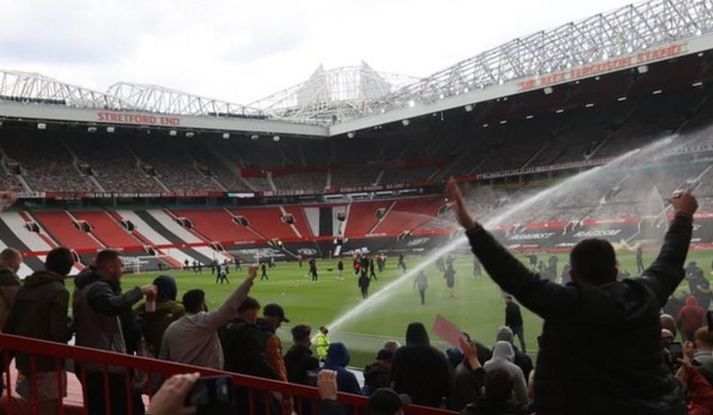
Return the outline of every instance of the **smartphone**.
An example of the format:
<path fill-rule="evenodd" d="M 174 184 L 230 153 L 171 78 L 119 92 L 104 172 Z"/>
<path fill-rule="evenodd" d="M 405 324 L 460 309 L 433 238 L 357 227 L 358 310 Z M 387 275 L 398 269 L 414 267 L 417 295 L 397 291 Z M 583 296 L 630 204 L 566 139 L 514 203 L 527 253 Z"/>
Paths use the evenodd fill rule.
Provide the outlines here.
<path fill-rule="evenodd" d="M 679 342 L 671 342 L 667 347 L 669 351 L 671 358 L 672 362 L 677 363 L 678 363 L 678 360 L 683 358 L 683 353 L 682 344 Z"/>
<path fill-rule="evenodd" d="M 200 378 L 193 387 L 187 396 L 185 402 L 186 406 L 194 406 L 201 407 L 217 405 L 234 405 L 234 395 L 231 377 L 219 376 L 214 377 L 208 377 Z"/>

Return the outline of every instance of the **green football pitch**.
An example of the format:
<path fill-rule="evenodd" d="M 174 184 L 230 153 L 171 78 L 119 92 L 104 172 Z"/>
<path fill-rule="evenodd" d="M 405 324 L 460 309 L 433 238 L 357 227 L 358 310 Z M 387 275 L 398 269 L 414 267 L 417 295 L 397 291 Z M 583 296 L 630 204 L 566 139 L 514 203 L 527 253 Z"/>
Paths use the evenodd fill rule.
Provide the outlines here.
<path fill-rule="evenodd" d="M 419 296 L 411 281 L 406 281 L 388 292 L 380 301 L 368 305 L 330 334 L 332 342 L 343 341 L 352 355 L 351 366 L 361 367 L 372 359 L 385 340 L 394 339 L 403 342 L 406 327 L 409 322 L 422 322 L 430 331 L 436 315 L 440 314 L 481 342 L 490 345 L 494 344 L 496 329 L 504 323 L 504 306 L 500 289 L 485 275 L 479 278 L 472 277 L 472 255 L 455 256 L 456 282 L 454 299 L 450 298 L 443 277 L 432 265 L 427 268 L 429 283 L 425 306 L 420 305 Z M 307 263 L 301 269 L 296 262 L 278 263 L 276 267 L 268 270 L 269 281 L 257 281 L 250 293 L 263 305 L 274 302 L 283 306 L 290 321 L 278 331 L 288 348 L 290 341 L 289 327 L 303 323 L 312 325 L 314 335 L 320 325 L 326 325 L 363 302 L 354 276 L 345 269 L 345 280 L 337 280 L 336 261 L 319 260 L 319 282 L 315 284 L 307 277 Z M 179 297 L 187 290 L 197 288 L 206 290 L 209 309 L 216 309 L 246 274 L 245 266 L 242 272 L 230 270 L 230 285 L 218 285 L 209 268 L 204 268 L 202 275 L 189 271 L 178 271 L 169 273 L 178 279 Z M 537 351 L 537 337 L 541 330 L 542 322 L 540 318 L 523 308 L 528 353 L 534 357 Z M 371 296 L 404 274 L 396 268 L 396 258 L 388 258 L 386 269 L 370 287 Z M 124 289 L 151 282 L 159 272 L 134 275 L 125 275 L 122 284 Z M 697 261 L 710 279 L 709 268 L 713 255 L 709 252 L 691 251 L 687 261 Z M 619 266 L 635 274 L 635 259 L 632 253 L 619 254 Z M 420 257 L 408 257 L 406 261 L 410 268 L 422 261 Z M 438 347 L 444 349 L 448 346 L 432 334 L 432 341 Z M 559 272 L 567 261 L 566 255 L 559 254 Z M 654 260 L 654 252 L 645 254 L 645 264 Z M 541 254 L 539 259 L 546 260 L 549 255 Z M 345 267 L 351 268 L 351 260 L 345 262 Z M 680 288 L 688 288 L 684 281 Z"/>

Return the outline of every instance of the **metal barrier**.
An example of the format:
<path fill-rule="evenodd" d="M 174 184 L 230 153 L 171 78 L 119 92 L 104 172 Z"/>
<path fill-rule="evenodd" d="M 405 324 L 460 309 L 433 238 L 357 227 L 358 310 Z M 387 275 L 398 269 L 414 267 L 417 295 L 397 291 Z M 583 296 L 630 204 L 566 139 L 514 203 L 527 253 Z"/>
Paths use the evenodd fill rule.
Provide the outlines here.
<path fill-rule="evenodd" d="M 118 396 L 125 401 L 125 413 L 131 415 L 136 413 L 133 399 L 137 396 L 143 397 L 137 404 L 143 406 L 147 400 L 158 388 L 163 380 L 173 375 L 198 372 L 202 377 L 215 376 L 227 376 L 231 378 L 239 403 L 244 410 L 240 412 L 249 415 L 284 415 L 289 412 L 290 406 L 275 405 L 275 396 L 291 397 L 291 409 L 299 415 L 318 415 L 319 392 L 316 388 L 189 365 L 46 341 L 0 333 L 0 347 L 3 360 L 3 377 L 5 386 L 4 401 L 1 407 L 6 414 L 31 413 L 36 414 L 48 412 L 61 414 L 70 413 L 91 414 L 89 406 L 99 401 L 104 407 L 93 413 L 112 413 L 110 407 L 116 408 Z M 60 398 L 56 403 L 56 408 L 42 408 L 39 395 L 42 391 L 38 383 L 42 383 L 46 393 L 54 386 L 61 390 L 69 382 L 63 375 L 65 368 L 69 368 L 67 377 L 76 376 L 82 389 L 82 401 L 70 406 Z M 348 409 L 347 413 L 355 415 L 365 415 L 368 398 L 361 396 L 339 393 L 337 401 Z M 404 409 L 405 415 L 450 415 L 454 412 L 419 406 L 411 405 Z M 24 377 L 29 383 L 30 398 L 26 401 L 13 394 L 19 379 Z M 17 374 L 11 362 L 19 357 L 29 363 L 31 370 L 27 377 Z M 52 372 L 43 371 L 39 379 L 38 361 L 45 369 L 51 361 Z M 139 374 L 146 380 L 141 386 L 134 383 Z M 102 390 L 103 396 L 97 396 L 96 389 Z M 17 404 L 20 399 L 25 409 Z M 91 396 L 87 389 L 93 389 Z"/>

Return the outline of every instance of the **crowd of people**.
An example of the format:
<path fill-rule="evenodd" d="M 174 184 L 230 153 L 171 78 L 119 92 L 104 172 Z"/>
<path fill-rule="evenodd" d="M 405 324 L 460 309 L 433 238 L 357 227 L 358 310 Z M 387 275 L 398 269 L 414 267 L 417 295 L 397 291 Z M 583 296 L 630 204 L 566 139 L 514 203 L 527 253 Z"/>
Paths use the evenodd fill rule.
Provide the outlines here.
<path fill-rule="evenodd" d="M 584 239 L 570 253 L 569 284 L 558 284 L 522 264 L 470 215 L 457 185 L 452 181 L 447 188 L 456 220 L 464 228 L 477 261 L 505 293 L 505 325 L 494 334 L 493 348 L 463 332 L 457 346 L 444 351 L 434 348 L 424 325 L 416 321 L 407 326 L 404 346 L 389 340 L 364 369 L 363 386 L 350 368 L 349 344 L 331 339 L 328 327 L 320 327 L 317 334 L 304 321 L 291 326 L 292 344 L 287 350 L 276 330 L 290 321 L 284 308 L 274 303 L 263 305 L 250 292 L 259 272 L 257 266 L 249 266 L 247 276 L 215 310 L 209 310 L 207 294 L 198 288 L 185 291 L 179 302 L 177 280 L 164 274 L 146 286 L 122 289 L 123 264 L 117 251 L 99 251 L 93 264 L 75 277 L 70 315 L 70 293 L 64 283 L 75 262 L 70 249 L 54 248 L 47 256 L 44 267 L 21 282 L 16 275 L 23 260 L 19 251 L 9 248 L 0 253 L 0 322 L 5 333 L 64 343 L 74 337 L 76 345 L 126 354 L 137 355 L 308 386 L 318 386 L 322 394 L 318 412 L 325 415 L 348 414 L 350 410 L 335 402 L 337 392 L 371 397 L 369 405 L 392 403 L 382 415 L 396 415 L 405 403 L 459 411 L 467 415 L 580 414 L 676 414 L 703 415 L 713 413 L 713 329 L 706 313 L 711 303 L 711 286 L 696 263 L 685 264 L 697 202 L 689 192 L 673 196 L 674 217 L 657 259 L 637 278 L 620 279 L 613 245 L 600 239 Z M 139 373 L 86 363 L 74 367 L 85 390 L 89 414 L 125 414 L 130 406 L 137 415 L 146 411 L 139 390 L 133 387 Z M 66 371 L 52 359 L 31 357 L 19 351 L 14 356 L 19 374 L 14 389 L 22 400 L 36 399 L 43 413 L 55 413 L 66 393 Z M 271 415 L 295 412 L 302 414 L 316 413 L 312 402 L 276 392 L 255 392 L 250 396 L 238 389 L 235 402 L 239 413 L 248 413 L 250 405 L 267 409 Z M 155 394 L 147 413 L 155 415 L 183 407 L 183 399 L 199 376 L 188 374 L 168 379 Z M 536 365 L 528 355 L 524 338 L 524 325 L 518 302 L 544 319 Z M 385 257 L 354 257 L 354 272 L 363 278 L 385 265 Z M 685 277 L 692 295 L 683 300 L 673 294 Z M 446 258 L 440 264 L 447 278 L 453 262 Z M 397 267 L 407 269 L 403 257 Z M 415 286 L 426 291 L 417 277 Z"/>

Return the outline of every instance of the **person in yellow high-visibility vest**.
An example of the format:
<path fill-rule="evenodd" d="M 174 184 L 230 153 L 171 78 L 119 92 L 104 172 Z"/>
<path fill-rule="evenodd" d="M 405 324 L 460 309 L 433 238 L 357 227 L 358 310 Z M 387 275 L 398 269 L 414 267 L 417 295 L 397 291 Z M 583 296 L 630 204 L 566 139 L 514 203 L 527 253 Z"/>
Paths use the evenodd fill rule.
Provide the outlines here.
<path fill-rule="evenodd" d="M 319 334 L 316 336 L 314 341 L 317 358 L 321 361 L 325 360 L 330 343 L 328 335 L 329 330 L 325 326 L 321 326 L 319 330 Z"/>

